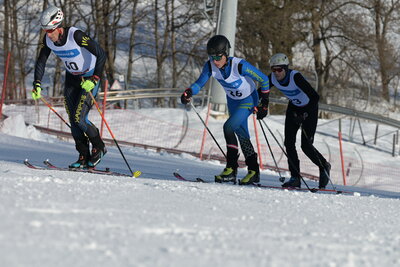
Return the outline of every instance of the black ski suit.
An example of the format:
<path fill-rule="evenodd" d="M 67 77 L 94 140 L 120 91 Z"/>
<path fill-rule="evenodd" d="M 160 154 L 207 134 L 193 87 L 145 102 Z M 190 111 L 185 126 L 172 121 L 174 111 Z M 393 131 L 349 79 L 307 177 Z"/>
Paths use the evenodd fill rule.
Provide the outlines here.
<path fill-rule="evenodd" d="M 270 87 L 275 86 L 290 99 L 286 110 L 285 127 L 284 131 L 285 135 L 284 143 L 288 157 L 288 163 L 290 172 L 292 177 L 300 177 L 300 163 L 296 148 L 296 136 L 300 127 L 302 128 L 301 137 L 301 146 L 302 150 L 312 162 L 320 168 L 320 170 L 323 169 L 327 161 L 313 145 L 318 119 L 318 107 L 319 95 L 305 79 L 300 72 L 295 71 L 288 69 L 285 78 L 281 81 L 278 82 L 275 77 L 271 77 L 273 73 L 269 74 L 270 83 Z M 290 88 L 293 90 L 286 90 L 286 88 Z"/>
<path fill-rule="evenodd" d="M 71 125 L 71 132 L 76 144 L 76 148 L 80 154 L 86 157 L 90 156 L 89 147 L 89 139 L 93 146 L 100 149 L 104 149 L 104 144 L 100 137 L 98 129 L 88 119 L 88 114 L 93 104 L 90 95 L 81 86 L 81 82 L 84 77 L 96 76 L 100 78 L 103 70 L 106 59 L 106 54 L 99 44 L 93 40 L 82 31 L 72 27 L 67 27 L 58 41 L 54 43 L 45 35 L 42 41 L 41 47 L 38 58 L 36 62 L 34 77 L 35 81 L 41 81 L 44 74 L 46 62 L 52 50 L 58 57 L 72 57 L 71 61 L 63 61 L 66 71 L 64 93 L 64 101 Z M 92 67 L 80 72 L 73 72 L 79 67 L 72 59 L 77 55 L 83 55 L 83 59 L 79 58 L 81 65 L 89 65 Z M 100 86 L 100 79 L 91 93 L 96 96 Z M 67 56 L 68 52 L 73 56 Z M 59 47 L 62 50 L 55 50 Z M 49 46 L 53 46 L 54 51 Z"/>

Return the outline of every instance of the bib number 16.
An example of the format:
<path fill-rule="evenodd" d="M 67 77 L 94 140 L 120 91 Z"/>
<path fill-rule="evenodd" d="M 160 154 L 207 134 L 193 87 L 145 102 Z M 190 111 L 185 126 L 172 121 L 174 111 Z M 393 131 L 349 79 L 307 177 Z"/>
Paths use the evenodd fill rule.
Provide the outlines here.
<path fill-rule="evenodd" d="M 230 95 L 233 97 L 241 97 L 243 95 L 242 92 L 238 91 L 233 91 L 229 90 Z"/>

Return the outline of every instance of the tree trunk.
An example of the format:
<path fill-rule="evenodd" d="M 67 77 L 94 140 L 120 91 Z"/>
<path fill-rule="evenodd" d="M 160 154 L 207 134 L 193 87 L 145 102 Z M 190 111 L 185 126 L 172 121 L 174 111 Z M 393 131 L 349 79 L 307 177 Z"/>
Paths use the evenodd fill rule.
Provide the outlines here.
<path fill-rule="evenodd" d="M 176 45 L 175 28 L 175 24 L 174 26 L 175 21 L 174 10 L 175 6 L 174 4 L 174 0 L 171 0 L 171 44 L 172 64 L 172 88 L 176 88 L 177 86 L 177 78 L 178 80 L 177 72 L 177 68 L 176 49 Z M 176 108 L 177 106 L 177 100 L 178 99 L 174 98 L 170 101 L 170 107 Z"/>
<path fill-rule="evenodd" d="M 137 8 L 138 0 L 133 1 L 132 13 L 132 17 L 130 25 L 131 27 L 131 31 L 129 43 L 128 60 L 126 83 L 129 86 L 131 83 L 133 69 L 134 55 L 135 36 L 136 30 L 137 21 L 136 18 L 136 12 Z"/>
<path fill-rule="evenodd" d="M 324 93 L 323 95 L 324 87 L 324 79 L 323 74 L 324 76 L 323 62 L 321 48 L 322 37 L 319 28 L 320 28 L 321 18 L 319 12 L 315 6 L 313 9 L 312 7 L 311 18 L 311 28 L 313 41 L 312 45 L 312 49 L 314 57 L 314 67 L 317 74 L 318 81 L 317 86 L 318 84 L 318 88 L 314 88 L 319 92 L 321 102 L 324 102 L 325 98 Z"/>

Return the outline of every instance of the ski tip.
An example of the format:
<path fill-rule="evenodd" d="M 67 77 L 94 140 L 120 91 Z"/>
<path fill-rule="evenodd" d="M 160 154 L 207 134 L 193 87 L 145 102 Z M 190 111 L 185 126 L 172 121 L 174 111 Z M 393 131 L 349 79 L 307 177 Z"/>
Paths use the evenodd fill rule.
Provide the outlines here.
<path fill-rule="evenodd" d="M 139 177 L 142 173 L 141 171 L 136 171 L 131 175 L 135 178 Z"/>

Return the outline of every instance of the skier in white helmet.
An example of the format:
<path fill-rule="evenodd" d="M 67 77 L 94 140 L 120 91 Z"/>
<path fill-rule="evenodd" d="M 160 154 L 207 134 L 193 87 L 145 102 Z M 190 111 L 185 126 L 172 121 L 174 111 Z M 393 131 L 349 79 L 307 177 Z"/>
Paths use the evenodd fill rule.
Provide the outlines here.
<path fill-rule="evenodd" d="M 270 58 L 270 67 L 272 72 L 269 76 L 270 83 L 270 87 L 274 86 L 282 92 L 289 100 L 286 112 L 285 125 L 285 138 L 284 143 L 288 157 L 288 163 L 291 176 L 290 180 L 282 185 L 284 187 L 301 187 L 300 168 L 300 163 L 295 145 L 297 132 L 301 127 L 301 148 L 311 161 L 319 167 L 319 188 L 325 188 L 329 180 L 331 166 L 321 154 L 313 145 L 314 137 L 316 130 L 318 118 L 318 107 L 319 95 L 303 76 L 301 73 L 295 70 L 289 69 L 289 59 L 284 53 L 277 53 Z M 263 98 L 268 99 L 269 90 L 264 92 L 267 95 Z"/>
<path fill-rule="evenodd" d="M 62 10 L 54 6 L 51 6 L 43 11 L 40 20 L 41 27 L 46 33 L 42 41 L 39 55 L 36 61 L 32 94 L 32 98 L 36 100 L 41 98 L 41 81 L 44 75 L 47 60 L 51 52 L 58 56 L 62 61 L 66 70 L 65 80 L 64 95 L 65 106 L 68 114 L 71 126 L 71 131 L 79 156 L 78 160 L 70 165 L 71 168 L 82 168 L 93 167 L 97 165 L 106 152 L 106 148 L 97 128 L 88 119 L 88 114 L 93 104 L 89 92 L 96 96 L 99 90 L 100 80 L 106 59 L 106 54 L 99 44 L 93 40 L 82 31 L 74 27 L 63 27 L 62 24 L 64 17 Z M 90 154 L 89 141 L 92 145 L 92 149 Z"/>

